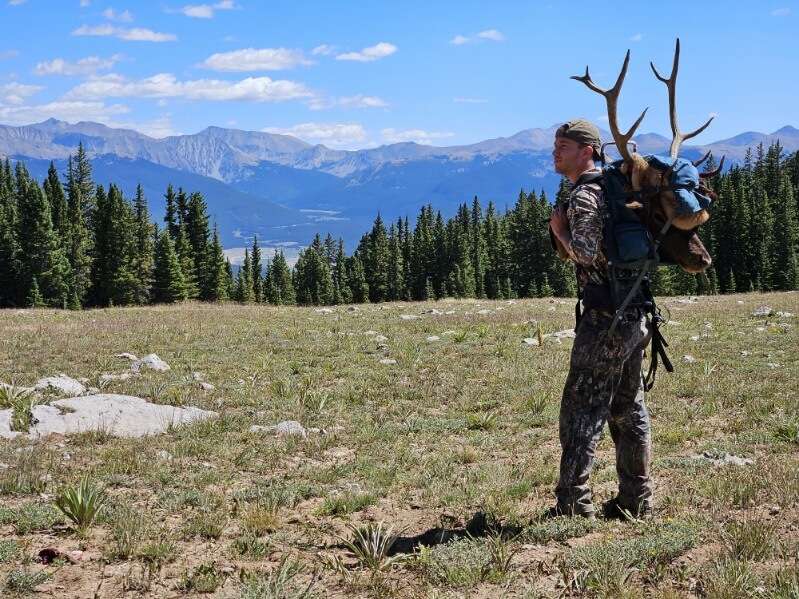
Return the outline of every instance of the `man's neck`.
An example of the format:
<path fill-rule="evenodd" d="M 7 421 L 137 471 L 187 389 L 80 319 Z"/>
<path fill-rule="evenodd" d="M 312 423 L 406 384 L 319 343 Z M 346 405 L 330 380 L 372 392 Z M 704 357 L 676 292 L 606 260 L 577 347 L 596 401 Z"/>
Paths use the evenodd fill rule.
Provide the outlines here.
<path fill-rule="evenodd" d="M 573 174 L 568 176 L 568 177 L 572 184 L 575 184 L 584 173 L 595 170 L 597 170 L 593 161 L 584 166 L 584 168 L 576 170 Z"/>

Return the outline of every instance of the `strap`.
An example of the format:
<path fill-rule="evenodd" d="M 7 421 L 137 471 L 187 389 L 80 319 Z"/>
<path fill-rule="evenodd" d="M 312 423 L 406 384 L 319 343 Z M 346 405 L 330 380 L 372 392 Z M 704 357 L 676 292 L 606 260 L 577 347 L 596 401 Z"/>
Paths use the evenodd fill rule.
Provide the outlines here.
<path fill-rule="evenodd" d="M 673 366 L 668 357 L 664 348 L 669 346 L 659 329 L 663 321 L 659 314 L 654 314 L 652 320 L 651 361 L 649 369 L 643 381 L 643 387 L 645 392 L 649 392 L 654 386 L 658 362 L 658 358 L 662 359 L 664 366 L 669 373 L 673 372 Z"/>

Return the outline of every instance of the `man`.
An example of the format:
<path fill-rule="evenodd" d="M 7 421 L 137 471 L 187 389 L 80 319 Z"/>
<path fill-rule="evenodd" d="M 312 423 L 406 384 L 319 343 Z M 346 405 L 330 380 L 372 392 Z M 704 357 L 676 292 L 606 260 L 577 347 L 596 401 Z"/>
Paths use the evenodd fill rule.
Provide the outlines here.
<path fill-rule="evenodd" d="M 609 286 L 608 264 L 603 246 L 603 223 L 605 204 L 594 160 L 600 160 L 601 139 L 597 127 L 586 120 L 573 120 L 561 126 L 556 133 L 553 154 L 555 170 L 569 179 L 574 185 L 566 204 L 556 207 L 550 221 L 551 231 L 565 254 L 575 265 L 578 285 L 585 310 L 577 325 L 570 366 L 561 401 L 559 433 L 562 450 L 559 479 L 556 489 L 557 505 L 549 510 L 548 515 L 576 515 L 593 518 L 595 511 L 588 482 L 598 441 L 607 420 L 616 450 L 616 468 L 619 480 L 618 495 L 602 507 L 605 517 L 646 517 L 652 513 L 652 485 L 649 473 L 651 448 L 649 415 L 645 406 L 641 372 L 643 352 L 649 337 L 645 316 L 639 308 L 627 309 L 612 336 L 608 333 L 614 316 Z"/>

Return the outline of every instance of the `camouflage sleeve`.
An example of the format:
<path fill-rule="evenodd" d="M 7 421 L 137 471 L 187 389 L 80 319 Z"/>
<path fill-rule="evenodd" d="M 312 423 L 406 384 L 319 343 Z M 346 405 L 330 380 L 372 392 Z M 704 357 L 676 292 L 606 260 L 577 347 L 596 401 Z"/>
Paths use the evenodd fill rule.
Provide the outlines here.
<path fill-rule="evenodd" d="M 592 265 L 600 253 L 603 230 L 603 222 L 600 205 L 599 191 L 587 185 L 583 185 L 574 190 L 569 199 L 567 214 L 572 240 L 570 249 L 577 262 L 586 267 Z"/>

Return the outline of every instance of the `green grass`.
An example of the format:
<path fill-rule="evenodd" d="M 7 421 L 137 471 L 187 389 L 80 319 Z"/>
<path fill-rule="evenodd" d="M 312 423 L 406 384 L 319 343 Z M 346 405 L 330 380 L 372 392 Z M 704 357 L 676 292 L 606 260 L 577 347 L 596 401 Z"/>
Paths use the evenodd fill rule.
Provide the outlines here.
<path fill-rule="evenodd" d="M 106 430 L 40 440 L 15 439 L 0 445 L 0 594 L 22 593 L 44 575 L 74 596 L 93 596 L 98 560 L 83 560 L 61 567 L 31 563 L 43 546 L 78 547 L 108 564 L 103 587 L 131 595 L 220 592 L 247 597 L 346 597 L 557 596 L 566 592 L 613 597 L 745 596 L 754 589 L 764 597 L 790 597 L 796 586 L 796 551 L 799 535 L 791 526 L 799 517 L 799 454 L 796 450 L 799 385 L 799 320 L 771 318 L 791 326 L 755 331 L 762 321 L 749 315 L 758 304 L 799 315 L 799 293 L 702 297 L 696 304 L 662 301 L 678 324 L 664 327 L 676 372 L 660 371 L 655 389 L 646 398 L 652 417 L 656 515 L 651 523 L 624 523 L 562 518 L 539 521 L 538 516 L 553 502 L 560 451 L 556 424 L 572 341 L 527 347 L 522 338 L 573 327 L 573 304 L 537 300 L 493 301 L 457 300 L 360 306 L 356 313 L 337 306 L 330 315 L 308 308 L 198 304 L 82 311 L 8 310 L 0 317 L 0 338 L 9 342 L 0 354 L 0 381 L 30 387 L 37 378 L 63 372 L 91 379 L 129 367 L 116 353 L 157 353 L 173 368 L 107 384 L 106 391 L 141 396 L 157 403 L 194 406 L 218 412 L 220 417 L 141 439 L 114 438 Z M 478 509 L 522 530 L 517 540 L 467 538 L 396 560 L 376 541 L 353 552 L 341 540 L 353 541 L 353 530 L 381 523 L 394 534 L 414 535 L 435 527 L 461 527 Z M 87 476 L 109 499 L 76 539 L 66 525 L 80 527 L 53 506 L 60 492 Z M 591 483 L 597 505 L 616 493 L 615 450 L 607 432 L 599 445 Z M 301 440 L 248 432 L 252 425 L 270 426 L 283 419 L 324 430 Z M 692 457 L 707 450 L 751 458 L 754 465 L 716 467 Z M 379 364 L 384 355 L 368 330 L 384 335 L 393 366 Z M 201 392 L 190 375 L 199 370 L 216 391 Z M 401 313 L 421 314 L 417 320 L 400 320 Z M 686 353 L 697 358 L 692 365 L 679 360 Z"/>

